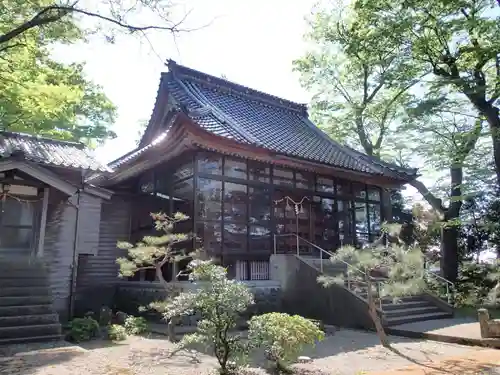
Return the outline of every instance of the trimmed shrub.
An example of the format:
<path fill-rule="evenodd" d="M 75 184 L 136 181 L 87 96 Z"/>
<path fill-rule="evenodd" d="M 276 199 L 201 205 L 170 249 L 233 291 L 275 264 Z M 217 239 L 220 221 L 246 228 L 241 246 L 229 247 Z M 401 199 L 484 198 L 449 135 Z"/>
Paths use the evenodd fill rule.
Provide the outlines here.
<path fill-rule="evenodd" d="M 94 319 L 89 317 L 83 318 L 75 318 L 69 323 L 67 327 L 69 331 L 66 338 L 70 341 L 77 342 L 89 341 L 99 335 L 99 326 L 98 322 Z"/>
<path fill-rule="evenodd" d="M 128 335 L 139 335 L 144 333 L 148 331 L 148 324 L 145 318 L 141 317 L 128 316 L 125 320 L 124 327 Z"/>
<path fill-rule="evenodd" d="M 107 335 L 108 339 L 112 341 L 122 341 L 126 339 L 127 337 L 127 333 L 124 327 L 116 324 L 111 324 L 113 325 L 108 326 Z"/>
<path fill-rule="evenodd" d="M 271 361 L 276 370 L 280 373 L 291 371 L 289 366 L 297 360 L 304 347 L 308 345 L 314 345 L 316 342 L 324 339 L 324 334 L 315 322 L 298 315 L 292 315 L 281 313 L 271 313 L 258 316 L 255 316 L 250 320 L 248 337 L 253 348 L 261 348 L 265 350 L 266 358 Z"/>

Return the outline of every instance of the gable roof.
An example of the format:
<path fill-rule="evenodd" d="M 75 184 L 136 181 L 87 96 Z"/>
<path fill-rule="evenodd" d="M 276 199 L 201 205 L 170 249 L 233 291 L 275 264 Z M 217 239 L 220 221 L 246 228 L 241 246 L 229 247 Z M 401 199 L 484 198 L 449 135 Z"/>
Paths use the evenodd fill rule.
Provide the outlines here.
<path fill-rule="evenodd" d="M 251 88 L 180 65 L 172 60 L 168 60 L 168 73 L 162 73 L 157 99 L 150 122 L 139 145 L 141 146 L 109 164 L 112 169 L 118 168 L 134 159 L 148 149 L 161 143 L 168 129 L 160 118 L 168 113 L 164 107 L 173 105 L 171 108 L 184 113 L 198 126 L 209 133 L 241 143 L 260 147 L 279 154 L 323 164 L 334 167 L 374 175 L 379 175 L 404 180 L 413 180 L 416 176 L 417 170 L 404 168 L 385 162 L 342 145 L 332 139 L 309 120 L 306 105 L 292 102 Z M 147 138 L 155 140 L 148 143 Z M 164 127 L 155 129 L 155 125 Z"/>
<path fill-rule="evenodd" d="M 106 165 L 98 161 L 86 147 L 81 143 L 56 140 L 48 138 L 20 133 L 2 131 L 0 134 L 0 158 L 8 158 L 15 155 L 19 156 L 23 159 L 37 163 L 52 166 L 86 170 L 98 172 L 111 171 Z"/>
<path fill-rule="evenodd" d="M 412 177 L 416 175 L 416 170 L 404 168 L 384 162 L 377 158 L 369 156 L 342 145 L 332 139 L 309 120 L 306 105 L 296 103 L 274 96 L 213 76 L 179 65 L 170 59 L 168 63 L 169 72 L 165 75 L 167 89 L 185 112 L 203 129 L 214 134 L 240 142 L 265 148 L 283 154 L 355 171 L 372 174 L 388 175 L 394 177 Z"/>

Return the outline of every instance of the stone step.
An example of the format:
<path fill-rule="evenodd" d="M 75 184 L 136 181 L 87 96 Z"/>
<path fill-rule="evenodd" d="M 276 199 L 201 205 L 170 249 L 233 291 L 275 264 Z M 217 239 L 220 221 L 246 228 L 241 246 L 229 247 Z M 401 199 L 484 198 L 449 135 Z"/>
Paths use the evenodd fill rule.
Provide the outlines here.
<path fill-rule="evenodd" d="M 0 284 L 2 288 L 13 287 L 33 287 L 42 286 L 49 287 L 48 277 L 44 276 L 45 277 L 38 277 L 14 278 L 16 277 L 1 279 Z"/>
<path fill-rule="evenodd" d="M 5 270 L 0 269 L 0 283 L 7 279 L 25 279 L 27 278 L 42 279 L 46 278 L 48 273 L 44 270 L 40 269 L 3 269 Z"/>
<path fill-rule="evenodd" d="M 54 313 L 50 313 L 46 314 L 27 315 L 7 316 L 0 316 L 0 327 L 21 326 L 38 325 L 59 323 L 58 315 Z"/>
<path fill-rule="evenodd" d="M 0 297 L 0 306 L 15 306 L 32 305 L 49 304 L 53 301 L 49 295 L 41 296 L 29 296 L 7 297 Z"/>
<path fill-rule="evenodd" d="M 426 314 L 431 313 L 442 312 L 439 307 L 429 304 L 430 305 L 420 307 L 400 308 L 401 309 L 385 310 L 383 311 L 384 315 L 389 319 L 391 318 L 408 316 Z"/>
<path fill-rule="evenodd" d="M 451 318 L 454 314 L 446 312 L 440 310 L 439 312 L 420 314 L 390 318 L 386 318 L 387 325 L 391 326 L 396 325 L 421 321 L 439 319 Z"/>
<path fill-rule="evenodd" d="M 20 326 L 0 327 L 0 339 L 23 338 L 35 337 L 46 336 L 61 335 L 61 325 L 58 323 L 50 323 L 52 324 L 29 325 L 24 326 Z"/>
<path fill-rule="evenodd" d="M 39 305 L 33 305 L 11 306 L 0 306 L 0 316 L 4 317 L 8 316 L 31 315 L 47 314 L 52 313 L 52 308 L 51 304 L 43 304 Z"/>
<path fill-rule="evenodd" d="M 397 303 L 385 302 L 385 300 L 382 304 L 382 307 L 384 311 L 397 310 L 401 309 L 414 308 L 429 306 L 433 306 L 431 303 L 423 299 L 422 300 L 406 301 L 407 302 Z"/>
<path fill-rule="evenodd" d="M 382 304 L 385 305 L 400 305 L 404 303 L 411 302 L 417 302 L 422 301 L 424 300 L 422 296 L 417 295 L 415 296 L 410 296 L 398 297 L 398 299 L 394 303 L 394 298 L 390 297 L 383 297 L 382 300 Z M 360 292 L 356 292 L 361 298 L 366 299 L 367 299 L 367 293 Z M 377 298 L 377 294 L 375 292 L 373 297 Z"/>
<path fill-rule="evenodd" d="M 4 287 L 0 288 L 0 298 L 5 297 L 33 296 L 42 296 L 49 295 L 49 291 L 47 287 L 40 286 L 28 287 Z"/>
<path fill-rule="evenodd" d="M 43 342 L 59 341 L 63 339 L 63 335 L 59 334 L 55 334 L 57 335 L 48 335 L 40 336 L 24 337 L 4 338 L 0 338 L 0 346 L 4 345 L 8 345 L 24 343 Z"/>

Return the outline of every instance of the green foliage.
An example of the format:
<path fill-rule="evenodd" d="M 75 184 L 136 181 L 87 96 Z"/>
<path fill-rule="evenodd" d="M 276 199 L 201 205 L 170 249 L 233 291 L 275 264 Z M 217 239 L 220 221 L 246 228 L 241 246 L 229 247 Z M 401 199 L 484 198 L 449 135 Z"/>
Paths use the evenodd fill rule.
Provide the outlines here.
<path fill-rule="evenodd" d="M 267 359 L 274 363 L 279 372 L 287 371 L 292 363 L 296 361 L 306 345 L 314 345 L 316 342 L 324 339 L 324 334 L 313 321 L 297 315 L 292 316 L 284 313 L 270 313 L 262 315 L 255 316 L 250 320 L 248 336 L 250 342 L 252 346 L 265 349 Z"/>
<path fill-rule="evenodd" d="M 355 28 L 354 21 L 355 14 L 352 9 L 338 1 L 321 3 L 315 7 L 309 21 L 310 29 L 305 39 L 313 45 L 304 57 L 294 62 L 295 69 L 300 72 L 302 85 L 313 94 L 312 103 L 312 118 L 335 139 L 361 150 L 370 155 L 381 156 L 393 159 L 396 155 L 390 151 L 394 149 L 399 119 L 404 113 L 404 108 L 412 99 L 410 88 L 419 82 L 416 69 L 404 46 L 386 48 L 384 39 L 371 36 L 367 38 Z"/>
<path fill-rule="evenodd" d="M 124 326 L 113 324 L 109 326 L 108 325 L 107 335 L 108 339 L 112 341 L 121 341 L 126 340 L 127 336 L 127 332 Z"/>
<path fill-rule="evenodd" d="M 185 251 L 181 249 L 174 249 L 175 245 L 186 241 L 190 238 L 190 234 L 176 233 L 172 232 L 175 224 L 188 219 L 187 216 L 181 213 L 177 213 L 170 217 L 162 213 L 152 213 L 151 215 L 155 223 L 156 230 L 164 233 L 158 236 L 145 236 L 143 240 L 134 245 L 127 242 L 118 242 L 117 247 L 121 249 L 127 250 L 128 258 L 118 258 L 117 262 L 120 268 L 120 276 L 132 276 L 139 270 L 146 268 L 160 270 L 163 265 L 169 262 L 171 263 L 186 258 Z M 161 272 L 157 273 L 162 281 Z"/>
<path fill-rule="evenodd" d="M 128 316 L 125 320 L 124 326 L 127 333 L 131 335 L 139 335 L 144 333 L 148 331 L 149 327 L 147 322 L 145 318 L 141 317 Z"/>
<path fill-rule="evenodd" d="M 468 262 L 461 265 L 455 291 L 455 302 L 457 306 L 462 307 L 470 306 L 474 307 L 491 304 L 496 295 L 493 295 L 494 289 L 500 281 L 500 263 L 486 264 Z"/>
<path fill-rule="evenodd" d="M 76 318 L 71 321 L 68 325 L 69 332 L 67 336 L 69 340 L 75 342 L 79 342 L 88 341 L 96 337 L 99 333 L 99 323 L 95 320 L 89 317 L 83 318 Z"/>
<path fill-rule="evenodd" d="M 119 32 L 135 33 L 144 37 L 149 32 L 162 30 L 171 33 L 179 31 L 180 23 L 171 19 L 172 0 L 140 0 L 133 3 L 121 0 L 86 2 L 65 2 L 45 0 L 22 1 L 18 0 L 4 0 L 1 5 L 0 24 L 0 122 L 3 130 L 16 131 L 74 141 L 82 141 L 91 146 L 116 136 L 110 128 L 116 117 L 116 108 L 103 92 L 102 88 L 89 80 L 84 73 L 84 64 L 78 63 L 66 64 L 56 61 L 51 57 L 54 47 L 59 48 L 63 45 L 95 40 L 98 36 L 112 43 Z"/>
<path fill-rule="evenodd" d="M 179 344 L 180 348 L 200 344 L 212 350 L 219 363 L 221 374 L 227 374 L 231 372 L 230 362 L 240 362 L 245 358 L 246 346 L 240 335 L 231 332 L 236 326 L 239 315 L 246 310 L 249 305 L 253 304 L 253 296 L 247 286 L 234 280 L 227 280 L 227 269 L 209 262 L 197 260 L 190 264 L 192 271 L 190 277 L 194 285 L 194 290 L 181 293 L 165 306 L 165 317 L 168 319 L 174 316 L 191 315 L 196 311 L 200 313 L 201 319 L 198 323 L 196 333 L 184 336 Z"/>

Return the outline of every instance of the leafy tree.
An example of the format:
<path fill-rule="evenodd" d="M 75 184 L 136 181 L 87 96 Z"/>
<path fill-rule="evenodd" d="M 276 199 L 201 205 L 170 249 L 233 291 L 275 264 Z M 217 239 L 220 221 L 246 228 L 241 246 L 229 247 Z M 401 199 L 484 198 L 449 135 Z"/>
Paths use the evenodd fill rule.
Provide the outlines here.
<path fill-rule="evenodd" d="M 35 45 L 28 47 L 21 47 L 4 52 L 0 60 L 0 121 L 3 130 L 27 133 L 74 141 L 84 141 L 90 144 L 94 140 L 98 142 L 117 136 L 110 128 L 116 118 L 116 108 L 106 96 L 100 87 L 91 82 L 85 77 L 83 64 L 77 64 L 65 65 L 57 62 L 50 58 L 48 49 Z"/>
<path fill-rule="evenodd" d="M 116 117 L 116 108 L 106 96 L 101 88 L 87 79 L 83 71 L 84 64 L 62 64 L 52 59 L 50 54 L 53 46 L 88 41 L 98 35 L 112 42 L 120 31 L 148 38 L 148 33 L 155 31 L 179 32 L 182 21 L 176 22 L 172 20 L 172 2 L 168 0 L 140 0 L 133 2 L 118 0 L 105 1 L 97 0 L 92 1 L 38 0 L 28 1 L 4 0 L 0 14 L 0 125 L 3 130 L 17 131 L 75 141 L 83 141 L 90 146 L 116 136 L 110 129 Z"/>
<path fill-rule="evenodd" d="M 165 264 L 177 262 L 187 257 L 185 250 L 178 247 L 178 244 L 185 242 L 192 237 L 190 234 L 182 233 L 173 233 L 175 224 L 188 219 L 187 216 L 181 213 L 176 213 L 172 218 L 162 213 L 152 213 L 151 215 L 155 222 L 155 229 L 164 233 L 158 236 L 146 236 L 139 242 L 134 245 L 128 242 L 118 242 L 117 247 L 127 251 L 127 257 L 120 257 L 116 261 L 119 266 L 120 276 L 124 277 L 133 276 L 137 271 L 148 269 L 154 269 L 158 280 L 165 289 L 167 300 L 178 294 L 180 291 L 176 285 L 168 282 L 164 278 L 162 269 Z M 170 341 L 175 341 L 175 334 L 174 327 L 176 320 L 176 316 L 170 316 L 168 320 L 168 332 Z M 151 303 L 151 308 L 164 312 L 166 302 Z"/>
<path fill-rule="evenodd" d="M 400 48 L 404 46 L 408 48 L 407 53 L 416 67 L 422 67 L 422 71 L 431 70 L 434 78 L 431 83 L 431 87 L 445 87 L 465 97 L 489 126 L 493 147 L 494 163 L 497 183 L 500 187 L 500 121 L 499 112 L 500 82 L 500 20 L 498 4 L 490 0 L 467 1 L 457 0 L 443 1 L 421 0 L 396 1 L 392 0 L 355 0 L 354 7 L 356 15 L 352 26 L 367 38 L 381 38 L 385 40 L 385 48 Z"/>
<path fill-rule="evenodd" d="M 316 323 L 301 316 L 296 315 L 292 316 L 284 313 L 269 313 L 252 317 L 249 323 L 249 327 L 248 338 L 252 346 L 265 349 L 267 359 L 273 363 L 278 373 L 287 373 L 291 372 L 289 366 L 298 359 L 298 357 L 306 345 L 314 345 L 316 342 L 324 339 L 324 332 L 318 327 Z"/>
<path fill-rule="evenodd" d="M 350 9 L 334 1 L 330 6 L 324 6 L 315 10 L 309 23 L 310 31 L 305 37 L 313 45 L 307 54 L 294 62 L 295 69 L 301 73 L 301 83 L 313 94 L 312 103 L 312 114 L 315 120 L 335 138 L 363 151 L 369 155 L 378 156 L 386 156 L 393 145 L 392 135 L 398 128 L 397 120 L 404 114 L 402 110 L 412 97 L 409 89 L 419 82 L 418 73 L 409 58 L 405 46 L 385 48 L 383 39 L 372 38 L 368 39 L 351 26 L 352 16 Z"/>
<path fill-rule="evenodd" d="M 417 94 L 428 84 L 423 80 L 431 71 L 423 62 L 415 61 L 407 44 L 387 43 L 387 36 L 382 33 L 373 33 L 371 29 L 358 28 L 358 8 L 327 6 L 315 11 L 308 37 L 315 45 L 305 57 L 295 62 L 297 68 L 302 74 L 302 82 L 313 94 L 313 114 L 333 136 L 370 155 L 395 159 L 404 164 L 413 163 L 416 156 L 434 169 L 448 171 L 449 178 L 444 191 L 450 191 L 444 197 L 434 193 L 418 179 L 410 182 L 443 218 L 442 243 L 443 275 L 452 280 L 456 279 L 458 268 L 457 250 L 460 212 L 464 190 L 464 164 L 475 149 L 482 130 L 482 118 L 475 118 L 473 107 L 470 115 L 464 116 L 453 112 L 459 105 L 462 109 L 464 104 L 446 96 L 442 89 L 436 88 L 426 97 Z M 386 211 L 385 216 L 401 221 L 402 211 L 397 206 L 391 215 Z M 442 203 L 444 198 L 449 198 L 448 206 Z"/>
<path fill-rule="evenodd" d="M 359 289 L 367 293 L 368 311 L 382 345 L 390 348 L 390 343 L 384 329 L 377 311 L 377 305 L 383 297 L 390 297 L 396 299 L 404 296 L 416 294 L 422 291 L 426 285 L 423 277 L 424 269 L 424 262 L 421 250 L 417 247 L 404 245 L 403 241 L 399 238 L 400 226 L 394 224 L 384 228 L 384 236 L 389 236 L 390 240 L 387 246 L 381 245 L 382 241 L 378 240 L 368 248 L 358 249 L 351 246 L 341 247 L 330 260 L 335 263 L 338 259 L 347 262 L 352 266 L 347 268 L 347 275 L 352 281 L 353 285 L 358 285 Z M 324 275 L 318 278 L 319 282 L 326 286 L 336 283 L 344 286 L 344 277 L 336 277 Z M 376 272 L 384 274 L 383 283 L 373 276 Z"/>
<path fill-rule="evenodd" d="M 208 261 L 198 261 L 191 262 L 192 271 L 189 278 L 194 282 L 194 290 L 183 292 L 168 303 L 165 309 L 165 318 L 170 320 L 173 316 L 190 315 L 198 311 L 201 315 L 201 319 L 198 323 L 196 333 L 185 335 L 179 344 L 179 349 L 196 344 L 201 344 L 212 350 L 220 366 L 220 373 L 224 375 L 232 373 L 231 362 L 242 359 L 247 350 L 247 346 L 242 340 L 241 335 L 230 332 L 236 327 L 240 314 L 246 310 L 249 305 L 253 304 L 253 295 L 246 285 L 236 281 L 227 279 L 227 270 Z"/>

